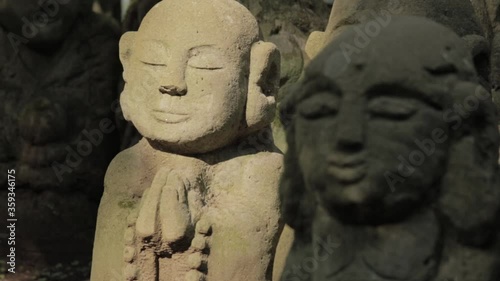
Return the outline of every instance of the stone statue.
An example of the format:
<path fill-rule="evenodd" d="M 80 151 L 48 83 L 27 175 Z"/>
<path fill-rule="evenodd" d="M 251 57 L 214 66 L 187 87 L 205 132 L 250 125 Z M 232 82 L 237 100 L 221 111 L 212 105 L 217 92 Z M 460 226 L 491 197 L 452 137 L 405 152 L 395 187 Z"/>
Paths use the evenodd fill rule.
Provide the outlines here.
<path fill-rule="evenodd" d="M 372 37 L 368 46 L 351 55 L 345 47 L 359 39 L 359 31 L 369 27 L 365 24 L 352 25 L 344 29 L 309 65 L 301 82 L 283 102 L 281 109 L 282 118 L 287 121 L 287 138 L 289 149 L 285 156 L 285 170 L 280 189 L 285 222 L 296 230 L 296 239 L 282 280 L 332 281 L 337 280 L 403 280 L 422 281 L 467 280 L 488 281 L 499 280 L 498 213 L 500 206 L 499 168 L 497 163 L 499 138 L 496 122 L 497 118 L 490 94 L 480 84 L 469 50 L 459 36 L 443 26 L 424 18 L 394 16 L 376 37 Z"/>
<path fill-rule="evenodd" d="M 484 30 L 470 0 L 338 0 L 334 2 L 328 25 L 325 32 L 313 32 L 310 36 L 306 45 L 306 52 L 310 58 L 315 57 L 327 43 L 334 39 L 346 26 L 362 22 L 370 21 L 369 31 L 364 35 L 370 38 L 392 20 L 393 16 L 402 15 L 419 16 L 431 19 L 453 30 L 466 41 L 473 56 L 476 68 L 482 80 L 482 84 L 489 89 L 490 73 L 490 45 L 486 30 Z M 364 46 L 365 39 L 363 38 L 358 41 Z"/>
<path fill-rule="evenodd" d="M 365 47 L 371 37 L 376 36 L 380 29 L 390 22 L 393 16 L 400 15 L 408 15 L 425 17 L 440 23 L 456 32 L 466 43 L 473 57 L 473 62 L 481 80 L 481 84 L 492 93 L 492 98 L 500 109 L 500 71 L 500 57 L 499 53 L 500 45 L 500 40 L 495 32 L 496 12 L 498 5 L 498 0 L 375 0 L 336 0 L 333 6 L 325 32 L 314 32 L 310 35 L 305 48 L 308 56 L 312 58 L 316 56 L 326 44 L 338 36 L 346 26 L 362 22 L 370 22 L 368 30 L 362 32 L 360 39 L 356 41 L 357 46 Z"/>
<path fill-rule="evenodd" d="M 0 164 L 1 170 L 16 169 L 18 219 L 22 222 L 18 229 L 19 249 L 20 255 L 41 254 L 43 261 L 61 262 L 72 261 L 83 256 L 86 263 L 90 260 L 98 201 L 102 193 L 105 170 L 118 150 L 119 145 L 114 124 L 113 101 L 117 99 L 117 88 L 120 72 L 118 49 L 118 28 L 104 18 L 91 12 L 89 0 L 54 0 L 42 1 L 20 0 L 0 1 Z M 71 247 L 73 256 L 61 257 L 61 252 L 66 252 Z M 6 173 L 2 172 L 0 176 L 2 183 L 6 183 Z M 0 197 L 4 198 L 6 190 L 1 190 Z M 22 256 L 22 260 L 30 261 L 30 257 Z M 44 267 L 43 263 L 32 262 Z"/>
<path fill-rule="evenodd" d="M 120 43 L 120 55 L 124 68 L 125 87 L 120 99 L 125 117 L 133 123 L 144 137 L 137 145 L 120 153 L 109 166 L 105 181 L 105 190 L 100 205 L 95 239 L 91 281 L 113 280 L 229 280 L 271 280 L 275 250 L 283 225 L 280 219 L 278 184 L 282 167 L 282 155 L 274 146 L 269 126 L 275 114 L 275 95 L 279 81 L 280 54 L 273 44 L 260 41 L 257 21 L 241 4 L 232 0 L 165 0 L 156 5 L 145 17 L 138 31 L 124 34 Z"/>

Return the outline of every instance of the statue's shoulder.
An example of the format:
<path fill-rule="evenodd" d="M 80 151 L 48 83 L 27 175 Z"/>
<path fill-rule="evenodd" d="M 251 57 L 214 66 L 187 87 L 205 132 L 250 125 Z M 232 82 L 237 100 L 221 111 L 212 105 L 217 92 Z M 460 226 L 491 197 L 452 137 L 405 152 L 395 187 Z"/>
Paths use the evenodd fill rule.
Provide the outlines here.
<path fill-rule="evenodd" d="M 135 145 L 117 154 L 108 167 L 105 178 L 104 183 L 106 193 L 118 194 L 119 193 L 129 193 L 134 191 L 134 190 L 139 184 L 144 173 L 143 172 L 144 169 L 143 164 L 144 158 L 141 154 L 141 150 L 138 143 Z"/>
<path fill-rule="evenodd" d="M 243 172 L 244 181 L 251 183 L 257 182 L 262 183 L 261 188 L 270 187 L 274 190 L 278 188 L 278 182 L 281 177 L 283 169 L 283 164 L 284 158 L 282 153 L 278 152 L 273 152 L 265 151 L 245 156 Z"/>
<path fill-rule="evenodd" d="M 273 170 L 271 171 L 281 170 L 283 166 L 284 156 L 281 152 L 277 151 L 264 151 L 247 156 L 248 160 L 246 164 L 246 168 L 258 171 L 267 170 Z"/>

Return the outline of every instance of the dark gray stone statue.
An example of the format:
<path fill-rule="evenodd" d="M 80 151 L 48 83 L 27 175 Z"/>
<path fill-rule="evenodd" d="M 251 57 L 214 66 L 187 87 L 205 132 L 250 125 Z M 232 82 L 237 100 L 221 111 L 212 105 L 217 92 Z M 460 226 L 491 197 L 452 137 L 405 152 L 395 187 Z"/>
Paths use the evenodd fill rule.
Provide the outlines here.
<path fill-rule="evenodd" d="M 499 135 L 496 122 L 497 118 L 490 94 L 482 87 L 469 50 L 458 35 L 441 25 L 424 18 L 395 16 L 364 48 L 350 49 L 368 25 L 352 25 L 345 28 L 312 62 L 306 70 L 304 78 L 282 104 L 281 113 L 287 129 L 288 150 L 281 187 L 284 219 L 297 233 L 282 280 L 337 281 L 382 281 L 397 280 L 430 281 L 461 280 L 488 281 L 500 280 L 497 232 L 500 195 L 498 157 Z"/>
<path fill-rule="evenodd" d="M 451 29 L 459 35 L 466 43 L 473 57 L 473 61 L 475 65 L 482 83 L 489 90 L 490 84 L 490 45 L 488 31 L 483 29 L 481 24 L 481 20 L 478 16 L 470 0 L 338 0 L 334 3 L 330 17 L 329 22 L 324 33 L 320 32 L 314 32 L 309 38 L 306 49 L 309 56 L 313 57 L 329 42 L 342 32 L 343 28 L 350 25 L 371 21 L 369 28 L 376 34 L 376 25 L 383 26 L 388 22 L 390 22 L 393 16 L 416 16 L 428 18 Z M 365 40 L 361 39 L 358 41 L 362 46 Z M 475 0 L 472 2 L 477 2 L 482 0 Z"/>
<path fill-rule="evenodd" d="M 7 170 L 16 169 L 16 197 L 18 225 L 17 231 L 19 260 L 25 261 L 23 271 L 28 272 L 30 266 L 46 268 L 50 264 L 78 260 L 86 262 L 90 259 L 98 203 L 103 189 L 104 174 L 109 163 L 119 149 L 118 131 L 114 123 L 114 106 L 118 105 L 118 82 L 120 75 L 118 52 L 119 29 L 102 16 L 92 13 L 90 0 L 52 0 L 42 1 L 20 0 L 0 0 L 0 182 L 3 187 L 0 191 L 0 199 L 7 203 Z M 6 221 L 7 212 L 3 211 L 0 219 Z"/>

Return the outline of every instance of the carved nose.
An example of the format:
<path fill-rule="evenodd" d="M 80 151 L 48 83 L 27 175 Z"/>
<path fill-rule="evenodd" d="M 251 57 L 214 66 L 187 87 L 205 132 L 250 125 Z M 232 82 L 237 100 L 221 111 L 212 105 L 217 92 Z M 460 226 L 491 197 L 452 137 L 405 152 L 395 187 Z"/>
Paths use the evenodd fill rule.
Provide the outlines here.
<path fill-rule="evenodd" d="M 364 146 L 365 136 L 365 123 L 364 116 L 361 112 L 361 108 L 356 110 L 356 108 L 350 108 L 344 109 L 344 111 L 340 113 L 338 118 L 337 137 L 336 143 L 337 145 L 337 149 L 340 149 L 346 152 L 354 153 L 363 150 Z"/>
<path fill-rule="evenodd" d="M 159 91 L 163 94 L 167 94 L 173 96 L 182 96 L 186 95 L 187 91 L 187 89 L 185 88 L 181 88 L 177 86 L 173 85 L 170 85 L 166 86 L 160 86 Z"/>
<path fill-rule="evenodd" d="M 353 153 L 358 152 L 363 150 L 364 146 L 362 139 L 358 138 L 359 137 L 354 137 L 354 134 L 352 134 L 348 137 L 340 137 L 338 141 L 338 149 L 342 150 L 346 152 Z"/>

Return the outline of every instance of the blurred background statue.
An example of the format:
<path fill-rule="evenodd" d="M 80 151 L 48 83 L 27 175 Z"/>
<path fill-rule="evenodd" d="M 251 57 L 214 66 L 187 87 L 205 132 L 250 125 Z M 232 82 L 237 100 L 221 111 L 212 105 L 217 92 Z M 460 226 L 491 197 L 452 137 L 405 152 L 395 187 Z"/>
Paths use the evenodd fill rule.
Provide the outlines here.
<path fill-rule="evenodd" d="M 295 229 L 296 237 L 282 280 L 336 281 L 351 280 L 387 281 L 391 280 L 436 281 L 457 279 L 484 281 L 498 280 L 500 276 L 498 226 L 500 204 L 499 167 L 497 162 L 500 137 L 497 128 L 497 113 L 490 94 L 481 84 L 481 79 L 475 69 L 469 46 L 453 31 L 425 18 L 393 16 L 391 21 L 378 29 L 373 22 L 355 23 L 345 26 L 306 68 L 304 78 L 282 103 L 282 119 L 286 120 L 289 149 L 285 157 L 285 171 L 280 190 L 285 222 Z M 359 44 L 364 35 L 368 38 L 365 47 Z"/>
<path fill-rule="evenodd" d="M 0 0 L 0 131 L 0 170 L 16 169 L 17 188 L 16 192 L 18 227 L 18 259 L 23 261 L 24 271 L 77 260 L 84 264 L 89 262 L 98 203 L 102 192 L 104 174 L 107 166 L 120 147 L 114 117 L 120 114 L 116 108 L 120 67 L 118 59 L 118 47 L 119 29 L 115 23 L 91 11 L 91 0 L 53 0 L 41 1 L 19 0 Z M 0 177 L 5 184 L 6 174 L 2 172 Z M 5 199 L 6 193 L 2 188 L 1 197 Z M 2 212 L 4 221 L 6 213 Z"/>

